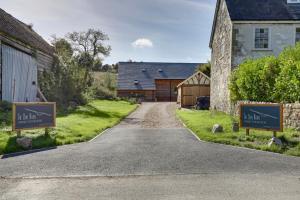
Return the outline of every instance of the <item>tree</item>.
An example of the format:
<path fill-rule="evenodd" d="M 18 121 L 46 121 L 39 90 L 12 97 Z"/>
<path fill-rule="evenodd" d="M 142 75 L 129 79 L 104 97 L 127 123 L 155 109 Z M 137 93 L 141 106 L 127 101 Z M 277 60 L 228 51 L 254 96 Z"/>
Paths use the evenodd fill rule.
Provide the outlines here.
<path fill-rule="evenodd" d="M 39 76 L 39 82 L 41 89 L 43 93 L 49 101 L 57 102 L 58 108 L 67 108 L 71 103 L 79 105 L 86 103 L 85 92 L 86 94 L 87 88 L 82 88 L 82 83 L 84 76 L 84 69 L 80 67 L 76 59 L 74 59 L 73 52 L 71 45 L 67 40 L 63 39 L 59 39 L 55 38 L 52 43 L 55 48 L 55 56 L 54 63 L 51 69 L 40 72 Z"/>
<path fill-rule="evenodd" d="M 206 74 L 209 78 L 211 74 L 211 63 L 209 60 L 208 62 L 204 64 L 200 64 L 197 68 L 196 71 L 200 71 L 205 74 Z"/>
<path fill-rule="evenodd" d="M 110 46 L 104 44 L 105 41 L 109 40 L 109 38 L 106 34 L 99 30 L 91 29 L 90 29 L 86 32 L 78 32 L 68 33 L 67 38 L 71 44 L 76 55 L 78 62 L 85 70 L 84 81 L 83 85 L 84 87 L 88 83 L 88 79 L 90 71 L 94 68 L 95 64 L 99 65 L 99 61 L 101 61 L 104 57 L 109 55 L 111 50 Z"/>

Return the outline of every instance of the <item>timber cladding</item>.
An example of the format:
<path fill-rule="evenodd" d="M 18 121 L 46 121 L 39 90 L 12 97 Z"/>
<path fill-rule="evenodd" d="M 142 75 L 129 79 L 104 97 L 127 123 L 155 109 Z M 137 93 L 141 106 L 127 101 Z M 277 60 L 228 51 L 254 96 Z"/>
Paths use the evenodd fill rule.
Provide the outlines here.
<path fill-rule="evenodd" d="M 156 86 L 156 95 L 157 101 L 177 101 L 177 85 L 183 81 L 185 80 L 155 80 Z"/>
<path fill-rule="evenodd" d="M 181 100 L 178 101 L 181 101 L 181 105 L 184 107 L 190 106 L 194 106 L 196 104 L 197 98 L 197 97 L 204 96 L 210 96 L 210 86 L 204 85 L 201 86 L 197 85 L 184 85 L 180 88 L 180 92 L 179 90 Z"/>
<path fill-rule="evenodd" d="M 180 103 L 181 107 L 188 107 L 196 105 L 197 99 L 197 98 L 202 96 L 209 97 L 210 95 L 210 78 L 202 72 L 199 71 L 178 85 L 178 103 Z"/>

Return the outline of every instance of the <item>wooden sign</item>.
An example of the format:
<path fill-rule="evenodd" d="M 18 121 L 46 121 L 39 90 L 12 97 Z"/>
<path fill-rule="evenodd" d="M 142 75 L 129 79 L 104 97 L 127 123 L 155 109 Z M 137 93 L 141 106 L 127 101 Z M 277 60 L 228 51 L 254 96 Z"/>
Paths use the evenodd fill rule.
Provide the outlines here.
<path fill-rule="evenodd" d="M 270 131 L 281 132 L 283 131 L 283 105 L 281 104 L 241 104 L 240 107 L 240 125 L 242 128 L 251 129 L 257 129 Z"/>
<path fill-rule="evenodd" d="M 14 103 L 13 106 L 13 131 L 17 131 L 34 129 L 56 127 L 56 103 L 50 103 L 46 102 L 48 103 Z"/>

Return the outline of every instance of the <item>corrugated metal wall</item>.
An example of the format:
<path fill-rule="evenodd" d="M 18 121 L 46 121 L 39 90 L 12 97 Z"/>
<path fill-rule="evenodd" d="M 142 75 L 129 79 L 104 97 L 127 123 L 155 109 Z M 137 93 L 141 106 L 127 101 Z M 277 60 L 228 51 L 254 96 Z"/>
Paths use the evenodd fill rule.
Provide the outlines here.
<path fill-rule="evenodd" d="M 37 64 L 36 59 L 29 55 L 9 46 L 2 44 L 2 76 L 3 80 L 2 91 L 3 92 L 2 96 L 2 100 L 13 102 L 35 102 L 37 94 Z"/>

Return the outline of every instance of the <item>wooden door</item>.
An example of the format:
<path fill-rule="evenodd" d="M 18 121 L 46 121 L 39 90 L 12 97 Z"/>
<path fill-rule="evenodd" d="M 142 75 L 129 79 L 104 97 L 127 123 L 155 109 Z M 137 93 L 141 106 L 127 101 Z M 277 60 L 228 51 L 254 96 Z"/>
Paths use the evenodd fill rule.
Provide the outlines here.
<path fill-rule="evenodd" d="M 2 100 L 10 102 L 32 102 L 36 101 L 37 93 L 37 63 L 35 59 L 31 56 L 16 49 L 6 45 L 2 45 L 2 76 L 3 80 L 2 89 Z"/>
<path fill-rule="evenodd" d="M 171 100 L 171 98 L 170 91 L 171 93 L 170 81 L 168 80 L 156 80 L 156 95 L 157 101 L 165 101 L 167 102 Z"/>
<path fill-rule="evenodd" d="M 178 94 L 177 89 L 177 85 L 183 81 L 184 80 L 156 80 L 156 95 L 157 101 L 175 102 L 177 101 L 177 96 Z"/>

